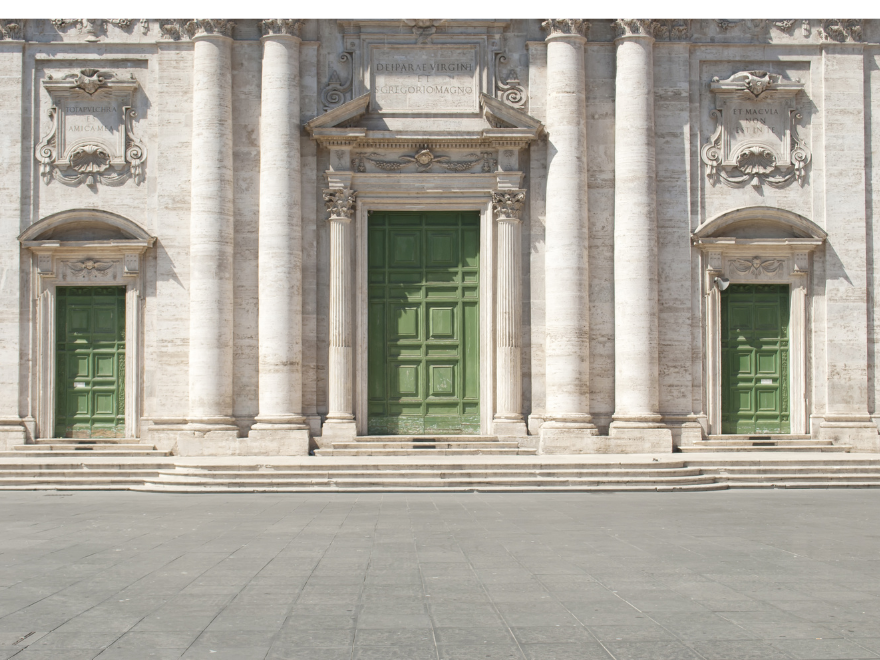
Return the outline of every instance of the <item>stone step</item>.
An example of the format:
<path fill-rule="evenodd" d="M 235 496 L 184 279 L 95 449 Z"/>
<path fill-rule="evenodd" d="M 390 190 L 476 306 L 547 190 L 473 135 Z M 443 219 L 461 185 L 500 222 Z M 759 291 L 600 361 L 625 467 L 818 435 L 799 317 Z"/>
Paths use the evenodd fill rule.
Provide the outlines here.
<path fill-rule="evenodd" d="M 801 444 L 766 446 L 759 446 L 748 444 L 718 445 L 708 445 L 704 443 L 700 444 L 681 446 L 679 450 L 683 453 L 712 452 L 728 452 L 741 451 L 758 452 L 762 451 L 791 452 L 849 452 L 851 447 L 847 445 L 807 445 Z"/>
<path fill-rule="evenodd" d="M 9 478 L 4 475 L 0 480 L 0 486 L 43 485 L 91 485 L 101 487 L 108 485 L 139 485 L 148 480 L 155 479 L 154 475 L 127 476 L 115 475 L 111 476 L 65 477 L 52 476 L 44 477 L 31 477 Z"/>
<path fill-rule="evenodd" d="M 778 473 L 754 473 L 732 474 L 721 474 L 716 477 L 731 482 L 767 481 L 791 483 L 805 482 L 861 482 L 880 483 L 880 472 L 873 474 L 856 473 L 852 474 L 823 473 L 817 472 L 798 474 Z"/>
<path fill-rule="evenodd" d="M 113 463 L 102 462 L 90 463 L 84 463 L 80 461 L 43 463 L 30 462 L 10 463 L 0 462 L 0 478 L 8 472 L 23 471 L 33 471 L 57 473 L 71 471 L 105 471 L 110 472 L 131 470 L 136 471 L 142 470 L 155 472 L 160 469 L 173 469 L 176 464 L 172 461 L 159 462 Z M 48 457 L 42 455 L 38 458 L 55 458 L 54 456 Z M 20 455 L 15 458 L 22 458 Z"/>
<path fill-rule="evenodd" d="M 433 444 L 439 442 L 443 442 L 448 443 L 499 442 L 497 436 L 467 435 L 377 435 L 357 436 L 349 442 L 362 443 L 385 443 L 389 442 L 396 443 L 404 442 Z"/>
<path fill-rule="evenodd" d="M 364 447 L 366 448 L 340 449 L 321 449 L 315 450 L 315 456 L 394 456 L 429 455 L 535 455 L 537 450 L 533 448 L 494 448 L 472 449 L 457 448 L 439 449 L 424 448 L 420 449 L 407 448 L 389 449 Z"/>
<path fill-rule="evenodd" d="M 89 444 L 102 445 L 125 444 L 139 444 L 138 438 L 42 438 L 34 440 L 34 445 L 73 444 Z"/>
<path fill-rule="evenodd" d="M 355 488 L 341 488 L 336 485 L 330 486 L 313 486 L 291 485 L 243 487 L 239 486 L 223 486 L 210 482 L 198 485 L 169 482 L 147 482 L 140 486 L 132 486 L 131 490 L 154 492 L 212 492 L 227 493 L 240 492 L 244 493 L 263 492 L 378 492 L 560 492 L 637 492 L 646 491 L 659 492 L 724 490 L 728 488 L 727 484 L 711 482 L 691 484 L 676 484 L 658 483 L 634 485 L 618 484 L 597 486 L 593 485 L 568 485 L 564 486 L 542 485 L 503 486 L 493 485 L 452 486 L 445 483 L 439 486 L 371 486 L 359 485 Z"/>
<path fill-rule="evenodd" d="M 786 439 L 764 440 L 732 440 L 728 439 L 720 440 L 708 440 L 695 443 L 699 446 L 713 446 L 720 447 L 738 445 L 749 445 L 757 447 L 770 446 L 792 446 L 792 445 L 821 447 L 824 446 L 834 446 L 832 440 Z"/>
<path fill-rule="evenodd" d="M 815 480 L 798 482 L 782 481 L 729 481 L 725 482 L 729 487 L 738 489 L 743 488 L 781 488 L 790 489 L 794 488 L 813 489 L 844 488 L 880 488 L 880 481 L 839 481 Z"/>
<path fill-rule="evenodd" d="M 27 452 L 81 451 L 86 451 L 111 450 L 115 451 L 124 450 L 147 450 L 154 449 L 156 447 L 135 442 L 126 444 L 118 443 L 99 444 L 91 443 L 72 443 L 56 441 L 52 443 L 44 443 L 32 445 L 29 444 L 12 446 L 14 451 Z"/>
<path fill-rule="evenodd" d="M 80 450 L 54 450 L 50 451 L 40 450 L 26 450 L 0 451 L 0 458 L 43 457 L 47 456 L 68 458 L 78 456 L 82 457 L 83 455 L 106 457 L 163 456 L 170 456 L 170 452 L 146 448 L 148 449 L 132 449 L 124 450 L 96 449 L 85 452 Z"/>
<path fill-rule="evenodd" d="M 373 451 L 377 449 L 406 449 L 415 452 L 433 449 L 519 449 L 518 442 L 451 442 L 439 441 L 430 443 L 414 442 L 372 442 L 366 445 L 359 442 L 334 442 L 330 448 L 334 451 L 345 450 L 356 450 Z"/>
<path fill-rule="evenodd" d="M 708 441 L 725 440 L 743 441 L 750 440 L 755 440 L 759 441 L 766 440 L 811 440 L 812 436 L 808 434 L 725 434 L 721 435 L 708 435 Z"/>
<path fill-rule="evenodd" d="M 234 468 L 219 470 L 210 470 L 184 467 L 171 470 L 160 470 L 156 472 L 164 478 L 185 478 L 197 476 L 201 478 L 222 480 L 241 479 L 249 480 L 256 479 L 332 479 L 436 478 L 440 479 L 477 478 L 481 479 L 502 478 L 587 478 L 594 479 L 607 478 L 630 478 L 701 477 L 703 472 L 698 468 L 652 469 L 638 470 L 623 469 L 569 470 L 539 470 L 515 469 L 483 470 L 479 469 L 465 470 L 453 470 L 437 469 L 415 470 L 406 469 L 377 471 L 373 470 L 342 471 L 336 470 L 310 470 L 306 471 L 276 470 L 262 470 L 258 472 Z"/>
<path fill-rule="evenodd" d="M 475 463 L 465 457 L 459 462 L 446 461 L 432 461 L 428 455 L 416 454 L 416 458 L 425 458 L 417 462 L 408 456 L 406 460 L 366 463 L 354 462 L 346 463 L 329 460 L 291 464 L 280 464 L 272 465 L 267 461 L 256 464 L 222 464 L 189 462 L 184 465 L 178 465 L 177 470 L 219 471 L 264 472 L 271 474 L 277 471 L 304 472 L 320 471 L 324 472 L 367 471 L 389 472 L 394 471 L 510 471 L 573 471 L 596 470 L 604 471 L 633 470 L 645 470 L 700 469 L 696 466 L 688 467 L 685 460 L 616 463 L 570 462 L 561 463 L 543 462 L 541 456 L 531 456 L 530 460 L 521 462 L 494 462 L 485 459 Z"/>

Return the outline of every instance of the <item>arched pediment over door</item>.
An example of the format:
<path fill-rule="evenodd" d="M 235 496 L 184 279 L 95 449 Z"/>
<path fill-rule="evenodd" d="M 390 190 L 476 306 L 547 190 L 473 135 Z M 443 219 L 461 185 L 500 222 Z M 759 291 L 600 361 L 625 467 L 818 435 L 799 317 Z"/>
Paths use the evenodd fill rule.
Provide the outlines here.
<path fill-rule="evenodd" d="M 790 293 L 789 348 L 790 416 L 792 434 L 809 433 L 807 350 L 809 297 L 810 293 L 809 278 L 813 251 L 823 246 L 828 234 L 809 218 L 784 209 L 760 206 L 735 209 L 715 216 L 698 227 L 692 235 L 693 245 L 701 251 L 701 287 L 706 301 L 704 335 L 704 365 L 706 376 L 706 406 L 710 435 L 721 434 L 721 301 L 719 284 L 727 282 L 742 284 L 762 283 L 788 285 Z"/>
<path fill-rule="evenodd" d="M 31 316 L 32 341 L 36 352 L 35 368 L 31 375 L 31 413 L 36 420 L 36 438 L 51 438 L 54 433 L 55 399 L 56 294 L 58 286 L 113 286 L 125 288 L 125 363 L 124 384 L 125 436 L 131 438 L 138 437 L 142 395 L 140 372 L 143 341 L 141 335 L 144 280 L 143 271 L 145 253 L 157 240 L 136 223 L 115 213 L 92 209 L 73 209 L 50 215 L 29 226 L 19 237 L 22 248 L 30 252 L 33 260 L 30 289 L 33 293 Z"/>

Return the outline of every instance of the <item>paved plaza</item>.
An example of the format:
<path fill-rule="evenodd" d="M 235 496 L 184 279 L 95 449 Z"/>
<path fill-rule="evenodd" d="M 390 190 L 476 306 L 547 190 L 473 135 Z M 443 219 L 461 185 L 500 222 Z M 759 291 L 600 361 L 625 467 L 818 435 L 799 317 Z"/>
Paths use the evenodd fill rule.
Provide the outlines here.
<path fill-rule="evenodd" d="M 696 493 L 510 494 L 348 494 L 182 495 L 120 492 L 0 493 L 0 658 L 22 660 L 148 659 L 277 660 L 595 660 L 740 660 L 880 658 L 880 491 L 773 490 Z"/>

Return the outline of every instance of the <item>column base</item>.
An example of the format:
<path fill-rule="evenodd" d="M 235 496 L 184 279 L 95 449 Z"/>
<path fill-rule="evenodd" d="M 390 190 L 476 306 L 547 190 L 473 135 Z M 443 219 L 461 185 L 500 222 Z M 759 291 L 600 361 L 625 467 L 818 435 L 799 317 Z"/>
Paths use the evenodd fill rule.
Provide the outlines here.
<path fill-rule="evenodd" d="M 636 426 L 637 423 L 613 421 L 609 429 L 609 437 L 618 453 L 672 453 L 673 449 L 672 433 L 670 429 L 659 427 Z"/>
<path fill-rule="evenodd" d="M 826 415 L 825 419 L 819 426 L 819 439 L 824 440 L 831 440 L 834 444 L 851 445 L 854 452 L 865 452 L 876 453 L 880 452 L 880 436 L 877 425 L 873 422 L 867 420 L 871 419 L 867 415 L 839 416 Z"/>
<path fill-rule="evenodd" d="M 692 446 L 702 441 L 703 439 L 703 430 L 699 422 L 685 422 L 681 427 L 680 446 Z"/>
<path fill-rule="evenodd" d="M 242 449 L 246 450 L 248 455 L 307 456 L 309 451 L 310 431 L 301 424 L 274 424 L 258 423 L 252 427 L 246 439 L 241 439 L 244 443 Z"/>
<path fill-rule="evenodd" d="M 329 447 L 330 443 L 337 441 L 341 442 L 352 441 L 357 435 L 357 429 L 354 419 L 341 419 L 327 418 L 322 427 L 322 434 L 319 444 L 322 448 Z"/>

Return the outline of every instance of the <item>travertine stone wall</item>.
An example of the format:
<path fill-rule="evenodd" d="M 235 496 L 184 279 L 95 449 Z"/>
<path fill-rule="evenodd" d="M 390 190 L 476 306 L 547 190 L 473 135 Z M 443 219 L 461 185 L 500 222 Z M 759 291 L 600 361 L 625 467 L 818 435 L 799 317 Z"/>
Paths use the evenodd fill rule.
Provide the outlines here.
<path fill-rule="evenodd" d="M 142 381 L 137 392 L 141 441 L 218 453 L 294 451 L 283 441 L 247 438 L 259 414 L 319 439 L 332 403 L 349 434 L 364 420 L 350 419 L 369 376 L 357 371 L 360 300 L 353 286 L 365 265 L 358 240 L 367 216 L 356 211 L 332 231 L 322 191 L 349 187 L 376 208 L 478 208 L 490 227 L 493 192 L 525 190 L 518 236 L 492 229 L 485 262 L 498 272 L 482 274 L 493 293 L 481 310 L 481 326 L 491 337 L 483 356 L 484 434 L 493 433 L 492 420 L 524 418 L 529 434 L 520 443 L 550 451 L 636 451 L 659 447 L 645 439 L 607 438 L 613 415 L 644 418 L 684 445 L 718 432 L 710 418 L 715 395 L 713 277 L 731 275 L 731 258 L 781 258 L 782 271 L 735 274 L 735 281 L 797 282 L 798 363 L 806 366 L 803 402 L 809 434 L 879 451 L 877 347 L 880 176 L 875 165 L 880 144 L 880 21 L 779 20 L 612 21 L 575 19 L 406 21 L 310 20 L 269 45 L 257 20 L 0 20 L 0 310 L 0 444 L 35 438 L 41 389 L 37 297 L 62 280 L 16 238 L 35 223 L 81 208 L 122 216 L 157 240 L 122 284 L 137 281 L 144 312 L 139 333 Z M 104 84 L 133 84 L 128 120 L 100 134 L 123 136 L 122 159 L 109 166 L 98 153 L 77 156 L 99 181 L 74 183 L 62 153 L 42 162 L 36 145 L 52 147 L 53 109 L 65 101 L 51 89 Z M 443 74 L 468 92 L 381 92 L 394 111 L 378 110 L 373 59 L 409 52 L 396 63 L 424 66 L 414 84 L 428 87 L 439 59 L 460 69 Z M 713 155 L 723 98 L 742 107 L 781 109 L 768 133 L 756 117 L 746 118 Z M 329 376 L 333 320 L 350 324 L 351 344 L 335 340 L 335 349 L 351 352 L 350 383 Z M 796 153 L 803 168 L 776 168 L 764 152 L 735 152 L 746 135 L 764 135 L 779 161 Z M 521 389 L 511 393 L 495 364 L 513 365 L 518 341 Z M 281 86 L 265 66 L 286 48 Z M 146 153 L 137 178 L 126 150 L 138 144 Z M 520 314 L 515 342 L 497 327 Z M 71 249 L 83 259 L 91 255 L 93 236 Z M 516 269 L 519 300 L 502 294 Z M 749 220 L 712 233 L 737 212 Z M 401 69 L 385 76 L 397 85 L 410 74 Z M 426 165 L 414 159 L 423 148 L 436 160 Z M 343 315 L 334 290 L 349 296 Z M 519 258 L 497 252 L 520 245 Z M 453 169 L 474 156 L 476 165 Z"/>

